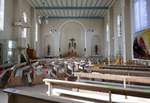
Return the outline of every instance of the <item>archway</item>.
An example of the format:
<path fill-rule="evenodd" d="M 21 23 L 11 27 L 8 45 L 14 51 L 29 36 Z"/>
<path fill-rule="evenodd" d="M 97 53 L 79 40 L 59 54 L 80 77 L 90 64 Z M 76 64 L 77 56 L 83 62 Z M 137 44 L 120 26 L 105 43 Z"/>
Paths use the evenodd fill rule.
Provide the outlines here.
<path fill-rule="evenodd" d="M 64 56 L 68 54 L 69 53 L 78 54 L 76 55 L 81 56 L 85 55 L 84 48 L 86 48 L 86 33 L 84 25 L 80 22 L 75 20 L 69 20 L 71 21 L 67 21 L 62 24 L 59 29 L 59 38 L 60 36 L 59 45 L 59 53 L 60 55 L 64 55 Z"/>

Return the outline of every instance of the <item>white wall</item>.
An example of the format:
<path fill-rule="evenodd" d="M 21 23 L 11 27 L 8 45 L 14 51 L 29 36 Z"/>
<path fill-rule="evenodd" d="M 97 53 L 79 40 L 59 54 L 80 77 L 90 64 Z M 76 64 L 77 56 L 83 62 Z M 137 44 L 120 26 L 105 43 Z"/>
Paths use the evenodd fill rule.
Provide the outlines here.
<path fill-rule="evenodd" d="M 34 35 L 34 33 L 31 28 L 28 29 L 27 38 L 25 39 L 21 39 L 22 35 L 22 29 L 23 31 L 22 27 L 15 26 L 14 24 L 15 22 L 23 19 L 22 14 L 24 12 L 26 12 L 28 18 L 27 23 L 27 25 L 32 26 L 32 16 L 31 14 L 33 10 L 26 0 L 4 0 L 5 2 L 5 7 L 4 16 L 5 14 L 4 21 L 4 30 L 2 31 L 0 31 L 0 43 L 2 43 L 4 48 L 3 49 L 3 61 L 7 61 L 7 54 L 8 56 L 7 51 L 8 53 L 7 47 L 8 43 L 7 45 L 7 40 L 12 40 L 16 41 L 18 45 L 17 46 L 21 44 L 21 45 L 25 45 L 25 47 L 28 43 L 31 47 L 32 46 L 34 42 L 30 42 L 32 41 L 32 35 Z M 16 53 L 18 53 L 17 51 Z M 26 42 L 23 42 L 24 41 Z"/>
<path fill-rule="evenodd" d="M 23 12 L 25 12 L 27 16 L 27 26 L 32 26 L 32 9 L 31 7 L 26 0 L 14 0 L 15 4 L 14 5 L 15 12 L 14 10 L 15 18 L 13 23 L 20 21 L 24 21 L 23 18 Z M 24 28 L 20 26 L 14 26 L 15 29 L 14 30 L 15 38 L 20 41 L 18 41 L 19 46 L 22 46 L 27 47 L 27 45 L 28 43 L 31 47 L 31 42 L 32 44 L 31 40 L 32 30 L 31 28 L 27 28 L 27 37 L 25 38 L 22 37 L 22 32 Z M 21 44 L 20 42 L 21 39 Z M 25 42 L 22 42 L 23 41 Z"/>
<path fill-rule="evenodd" d="M 114 56 L 114 51 L 115 53 L 114 46 L 115 48 L 114 43 L 114 31 L 113 26 L 114 28 L 113 24 L 114 18 L 113 13 L 113 9 L 110 9 L 110 57 L 113 58 Z"/>
<path fill-rule="evenodd" d="M 37 57 L 39 57 L 40 51 L 40 46 L 41 48 L 40 43 L 40 37 L 41 39 L 40 32 L 40 28 L 41 30 L 40 25 L 38 22 L 38 18 L 36 10 L 35 11 L 32 7 L 31 9 L 31 24 L 30 35 L 29 33 L 30 37 L 30 47 L 35 49 L 36 51 Z M 36 24 L 37 26 L 37 31 L 36 30 Z M 36 36 L 37 35 L 37 39 L 36 41 Z M 36 33 L 38 34 L 35 33 L 38 32 Z"/>
<path fill-rule="evenodd" d="M 118 54 L 119 49 L 118 46 L 119 42 L 118 44 L 118 36 L 117 23 L 117 16 L 121 14 L 121 0 L 116 0 L 116 1 L 112 9 L 113 9 L 113 23 L 114 35 L 114 39 L 113 37 L 114 41 L 114 56 L 117 56 Z"/>
<path fill-rule="evenodd" d="M 60 38 L 63 34 L 65 39 L 65 34 L 69 36 L 70 33 L 71 35 L 80 34 L 77 36 L 79 39 L 81 34 L 81 39 L 78 43 L 81 44 L 80 50 L 78 49 L 80 55 L 84 56 L 84 51 L 83 51 L 85 47 L 87 48 L 86 55 L 90 55 L 93 54 L 94 49 L 92 46 L 98 43 L 99 53 L 99 54 L 104 56 L 107 51 L 106 49 L 105 36 L 106 23 L 104 25 L 104 21 L 103 19 L 99 20 L 95 19 L 96 20 L 90 19 L 92 20 L 85 19 L 87 20 L 79 19 L 75 20 L 67 19 L 60 19 L 56 20 L 56 19 L 51 20 L 50 19 L 48 24 L 44 24 L 38 25 L 39 31 L 38 35 L 39 39 L 37 43 L 35 43 L 35 22 L 37 22 L 35 11 L 30 6 L 27 2 L 26 0 L 5 0 L 5 5 L 4 30 L 0 32 L 0 39 L 12 39 L 15 40 L 20 39 L 22 28 L 19 28 L 13 25 L 15 21 L 22 19 L 22 13 L 25 12 L 27 13 L 28 21 L 28 25 L 29 25 L 33 28 L 29 28 L 28 31 L 25 45 L 28 44 L 33 48 L 34 47 L 40 55 L 38 56 L 44 57 L 46 54 L 47 49 L 47 45 L 50 44 L 51 46 L 51 55 L 58 56 L 61 54 L 59 52 L 60 44 L 64 45 L 64 51 L 67 46 L 65 43 L 63 44 L 63 41 L 61 42 Z M 117 22 L 116 20 L 117 16 L 121 11 L 121 5 L 120 5 L 122 0 L 116 0 L 115 4 L 113 6 L 110 10 L 110 48 L 111 54 L 109 55 L 116 55 L 118 48 L 117 46 L 118 44 L 116 37 L 117 31 Z M 130 8 L 130 0 L 125 0 L 125 25 L 126 51 L 126 55 L 127 59 L 131 59 L 132 55 L 131 51 L 132 45 L 131 39 L 131 35 Z M 53 34 L 49 32 L 49 31 L 51 27 L 54 27 L 57 31 Z M 77 30 L 70 28 L 74 25 L 75 27 L 79 27 Z M 95 31 L 93 32 L 88 32 L 88 29 L 92 29 Z M 97 40 L 93 39 L 93 38 L 97 37 Z M 86 37 L 86 42 L 85 39 L 85 35 Z M 81 31 L 78 30 L 81 29 Z M 82 43 L 80 43 L 81 40 Z M 65 30 L 64 32 L 62 31 Z M 72 31 L 73 33 L 70 32 Z"/>
<path fill-rule="evenodd" d="M 125 33 L 126 47 L 126 58 L 127 60 L 131 60 L 132 58 L 132 44 L 133 46 L 132 41 L 132 36 L 133 34 L 131 32 L 131 22 L 132 24 L 131 19 L 131 2 L 129 2 L 133 0 L 125 0 Z"/>
<path fill-rule="evenodd" d="M 7 47 L 7 43 L 9 39 L 13 39 L 13 28 L 12 24 L 13 20 L 13 10 L 14 12 L 13 5 L 13 0 L 4 0 L 5 2 L 4 17 L 4 30 L 2 31 L 0 31 L 0 43 L 3 44 L 3 56 L 2 54 L 3 58 L 3 61 L 2 62 L 8 61 L 7 60 L 7 54 L 8 48 Z"/>
<path fill-rule="evenodd" d="M 111 58 L 116 56 L 118 51 L 118 38 L 117 23 L 117 16 L 120 15 L 121 11 L 121 0 L 116 0 L 112 7 L 108 10 L 110 11 L 106 11 L 108 12 L 105 16 L 105 27 L 104 25 L 105 29 L 105 34 L 104 38 L 105 36 L 105 41 L 104 46 L 106 47 L 105 50 L 105 57 L 108 57 L 109 52 L 108 47 L 109 45 L 110 47 L 110 56 Z M 108 23 L 109 31 L 110 31 L 109 34 L 110 38 L 108 39 L 110 40 L 108 45 L 107 37 L 107 33 L 106 28 Z M 108 19 L 109 17 L 107 16 L 110 16 L 110 19 Z"/>
<path fill-rule="evenodd" d="M 13 29 L 12 25 L 13 21 L 13 9 L 14 11 L 13 6 L 13 0 L 4 0 L 5 2 L 5 7 L 4 11 L 5 9 L 4 14 L 4 30 L 2 31 L 0 31 L 0 39 L 12 39 L 12 35 Z"/>
<path fill-rule="evenodd" d="M 132 58 L 132 48 L 131 50 L 132 46 L 131 37 L 132 36 L 131 29 L 131 14 L 130 16 L 131 12 L 130 5 L 130 0 L 116 0 L 116 1 L 112 7 L 111 9 L 110 7 L 110 23 L 109 27 L 110 25 L 109 31 L 110 29 L 110 53 L 111 57 L 116 57 L 118 54 L 118 49 L 119 51 L 118 45 L 121 44 L 122 44 L 122 46 L 126 46 L 124 51 L 123 47 L 122 48 L 122 53 L 126 60 L 124 61 L 131 60 Z M 125 27 L 122 27 L 122 41 L 120 42 L 118 42 L 119 36 L 118 38 L 117 22 L 117 16 L 121 14 L 123 16 L 122 19 L 123 20 L 122 23 L 125 23 L 121 25 Z M 106 30 L 106 25 L 108 21 L 107 20 L 108 15 L 106 15 L 105 20 L 105 28 Z M 123 42 L 123 35 L 125 35 L 125 42 Z M 106 53 L 109 51 L 107 50 L 109 49 L 105 48 Z M 105 39 L 105 46 L 107 46 L 106 43 L 106 36 Z M 123 5 L 123 2 L 125 2 L 125 5 Z M 105 56 L 107 56 L 106 54 Z"/>
<path fill-rule="evenodd" d="M 60 46 L 61 54 L 63 55 L 69 52 L 71 52 L 71 48 L 69 49 L 68 47 L 69 39 L 73 39 L 71 38 L 75 39 L 76 45 L 76 49 L 73 51 L 75 52 L 81 56 L 84 55 L 85 41 L 84 43 L 85 39 L 85 33 L 84 26 L 83 28 L 80 24 L 73 22 L 71 22 L 66 24 L 61 28 L 60 41 Z"/>
<path fill-rule="evenodd" d="M 103 39 L 104 33 L 104 21 L 102 20 L 87 20 L 79 19 L 75 20 L 67 19 L 58 19 L 60 20 L 52 19 L 54 20 L 49 20 L 49 23 L 47 24 L 42 24 L 41 27 L 41 47 L 43 47 L 39 50 L 41 50 L 41 56 L 45 56 L 46 55 L 45 52 L 47 49 L 47 42 L 51 43 L 50 42 L 51 39 L 47 40 L 46 38 L 51 37 L 53 38 L 51 45 L 53 45 L 51 49 L 52 51 L 52 55 L 59 56 L 59 51 L 61 40 L 60 42 L 60 37 L 66 33 L 66 35 L 68 34 L 75 35 L 80 33 L 81 35 L 81 45 L 80 56 L 82 55 L 83 57 L 84 47 L 86 47 L 87 48 L 86 55 L 91 55 L 91 48 L 92 40 L 93 36 L 97 35 L 99 39 L 99 54 L 103 55 L 104 51 L 103 52 L 104 48 L 103 43 L 104 43 Z M 50 28 L 53 28 L 57 30 L 54 34 L 50 34 Z M 87 31 L 89 28 L 94 30 L 94 32 L 87 32 Z M 74 25 L 76 29 L 78 25 L 79 28 L 75 31 L 72 26 Z M 68 45 L 64 44 L 62 45 L 66 45 L 66 49 Z M 86 42 L 85 39 L 85 34 L 86 36 Z M 80 29 L 81 31 L 78 30 Z M 67 29 L 68 27 L 68 31 Z M 66 31 L 63 31 L 64 30 Z M 79 35 L 78 36 L 79 38 Z"/>

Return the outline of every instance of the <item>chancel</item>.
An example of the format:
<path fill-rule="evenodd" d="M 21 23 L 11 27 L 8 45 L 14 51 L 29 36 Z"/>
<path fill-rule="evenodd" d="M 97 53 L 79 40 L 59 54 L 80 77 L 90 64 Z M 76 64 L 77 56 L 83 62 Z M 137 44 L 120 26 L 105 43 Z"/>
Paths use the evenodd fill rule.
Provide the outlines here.
<path fill-rule="evenodd" d="M 150 12 L 150 0 L 0 0 L 0 103 L 150 103 Z"/>
<path fill-rule="evenodd" d="M 68 55 L 67 53 L 66 57 L 68 56 L 72 57 L 70 56 L 74 57 L 77 56 L 76 49 L 76 40 L 74 38 L 70 38 L 72 39 L 69 39 L 68 50 Z"/>

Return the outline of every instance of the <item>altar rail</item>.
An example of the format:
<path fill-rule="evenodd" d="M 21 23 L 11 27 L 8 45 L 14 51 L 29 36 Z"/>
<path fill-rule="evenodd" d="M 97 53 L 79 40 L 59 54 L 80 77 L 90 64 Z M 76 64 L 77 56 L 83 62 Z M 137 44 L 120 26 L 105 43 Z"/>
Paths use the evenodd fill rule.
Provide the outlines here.
<path fill-rule="evenodd" d="M 47 86 L 48 84 L 48 90 L 47 92 L 50 97 L 52 94 L 52 87 L 56 86 L 71 88 L 71 89 L 74 88 L 87 90 L 94 91 L 104 92 L 109 93 L 109 102 L 112 102 L 112 98 L 111 96 L 112 92 L 114 94 L 118 94 L 131 96 L 142 97 L 146 98 L 150 98 L 150 91 L 148 90 L 136 89 L 126 88 L 111 86 L 92 84 L 78 82 L 64 81 L 61 80 L 47 79 L 42 80 L 44 81 Z"/>

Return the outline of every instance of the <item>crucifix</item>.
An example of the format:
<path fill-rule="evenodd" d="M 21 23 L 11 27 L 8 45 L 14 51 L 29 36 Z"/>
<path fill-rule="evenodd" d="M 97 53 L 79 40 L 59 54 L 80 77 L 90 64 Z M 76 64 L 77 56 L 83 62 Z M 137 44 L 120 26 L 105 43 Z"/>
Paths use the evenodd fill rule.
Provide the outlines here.
<path fill-rule="evenodd" d="M 75 39 L 73 38 L 70 39 L 72 46 L 73 46 Z"/>
<path fill-rule="evenodd" d="M 69 49 L 73 47 L 75 50 L 76 48 L 76 40 L 74 38 L 70 38 L 72 39 L 69 39 Z"/>

